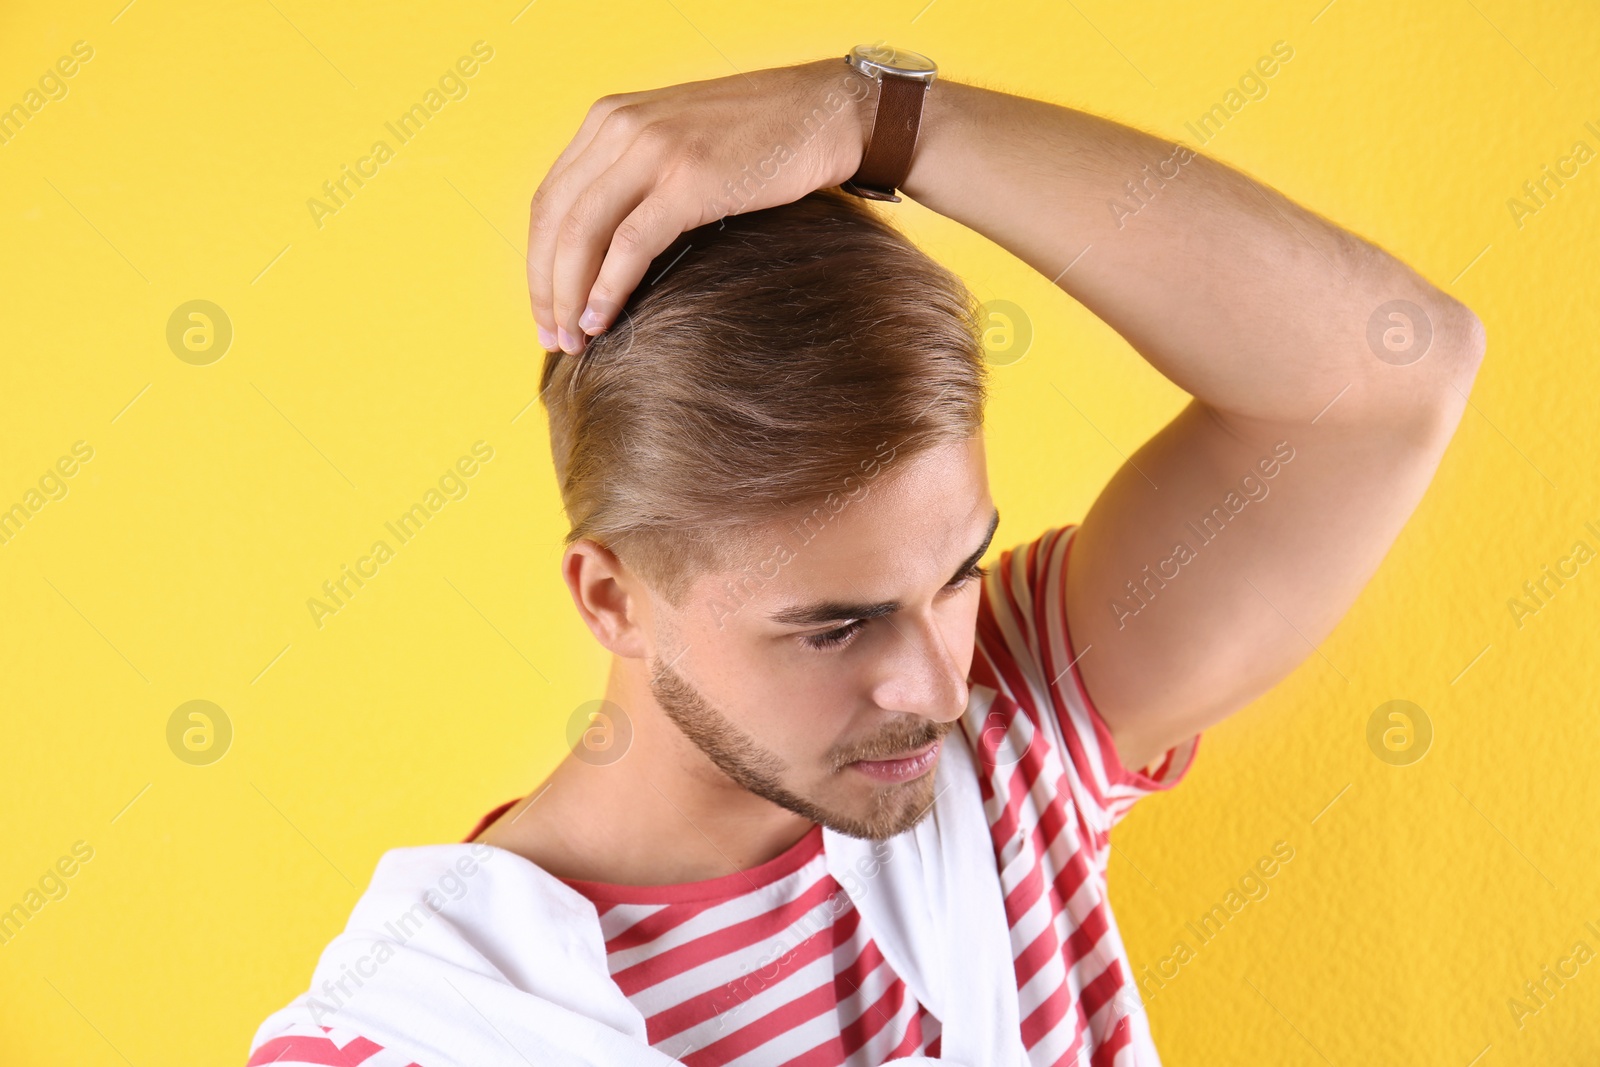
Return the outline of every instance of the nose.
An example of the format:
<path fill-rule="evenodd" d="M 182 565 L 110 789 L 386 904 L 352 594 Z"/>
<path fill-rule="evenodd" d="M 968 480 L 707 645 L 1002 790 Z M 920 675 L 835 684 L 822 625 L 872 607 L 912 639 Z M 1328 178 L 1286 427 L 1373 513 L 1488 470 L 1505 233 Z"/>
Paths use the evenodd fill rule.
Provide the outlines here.
<path fill-rule="evenodd" d="M 966 669 L 958 659 L 945 628 L 952 625 L 952 620 L 943 620 L 930 611 L 919 613 L 899 613 L 885 620 L 892 623 L 895 637 L 888 645 L 874 693 L 875 703 L 882 709 L 916 715 L 941 722 L 958 719 L 965 709 L 969 698 Z"/>

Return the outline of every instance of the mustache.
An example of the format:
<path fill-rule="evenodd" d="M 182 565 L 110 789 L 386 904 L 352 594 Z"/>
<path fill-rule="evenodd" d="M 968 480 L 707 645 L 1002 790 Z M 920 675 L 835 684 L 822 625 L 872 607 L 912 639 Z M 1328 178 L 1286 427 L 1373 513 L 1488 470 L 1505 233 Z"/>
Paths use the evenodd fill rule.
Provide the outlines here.
<path fill-rule="evenodd" d="M 920 749 L 947 736 L 960 720 L 941 722 L 923 720 L 919 725 L 898 729 L 842 755 L 835 762 L 835 771 L 841 771 L 851 763 L 862 760 L 880 760 L 899 756 L 911 750 Z"/>

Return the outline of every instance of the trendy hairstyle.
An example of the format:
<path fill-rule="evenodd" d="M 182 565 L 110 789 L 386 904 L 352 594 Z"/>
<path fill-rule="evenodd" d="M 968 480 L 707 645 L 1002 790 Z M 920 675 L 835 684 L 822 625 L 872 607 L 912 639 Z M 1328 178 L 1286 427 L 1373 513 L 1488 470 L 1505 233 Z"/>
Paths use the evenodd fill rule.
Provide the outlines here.
<path fill-rule="evenodd" d="M 782 206 L 725 217 L 687 232 L 657 257 L 607 333 L 590 339 L 581 355 L 546 354 L 541 380 L 558 486 L 571 527 L 566 545 L 587 537 L 610 549 L 655 592 L 679 608 L 698 575 L 727 569 L 750 557 L 762 531 L 787 518 L 797 528 L 826 501 L 836 502 L 879 469 L 942 443 L 965 439 L 981 430 L 988 383 L 976 302 L 963 283 L 858 198 L 829 187 Z"/>

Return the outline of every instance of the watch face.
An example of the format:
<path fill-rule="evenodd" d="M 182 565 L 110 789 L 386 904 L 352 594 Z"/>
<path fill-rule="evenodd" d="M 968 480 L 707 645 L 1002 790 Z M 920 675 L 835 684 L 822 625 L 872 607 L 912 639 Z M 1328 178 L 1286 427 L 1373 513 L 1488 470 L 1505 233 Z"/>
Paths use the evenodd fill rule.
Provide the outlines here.
<path fill-rule="evenodd" d="M 936 70 L 936 64 L 925 55 L 879 43 L 868 45 L 860 45 L 853 48 L 851 54 L 854 65 L 865 73 L 874 73 L 875 69 L 890 73 L 906 75 L 932 75 Z"/>

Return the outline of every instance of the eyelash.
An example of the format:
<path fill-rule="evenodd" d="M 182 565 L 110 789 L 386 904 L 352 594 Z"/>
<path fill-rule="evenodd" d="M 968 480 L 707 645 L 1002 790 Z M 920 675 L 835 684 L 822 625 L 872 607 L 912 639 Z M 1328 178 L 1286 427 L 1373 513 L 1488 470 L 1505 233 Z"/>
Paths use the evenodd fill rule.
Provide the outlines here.
<path fill-rule="evenodd" d="M 802 641 L 808 647 L 817 651 L 830 651 L 842 648 L 849 644 L 870 620 L 857 620 L 842 627 L 820 634 L 803 637 Z M 988 569 L 979 565 L 973 565 L 958 582 L 947 588 L 957 590 L 964 588 L 971 580 L 984 578 L 988 573 Z"/>

